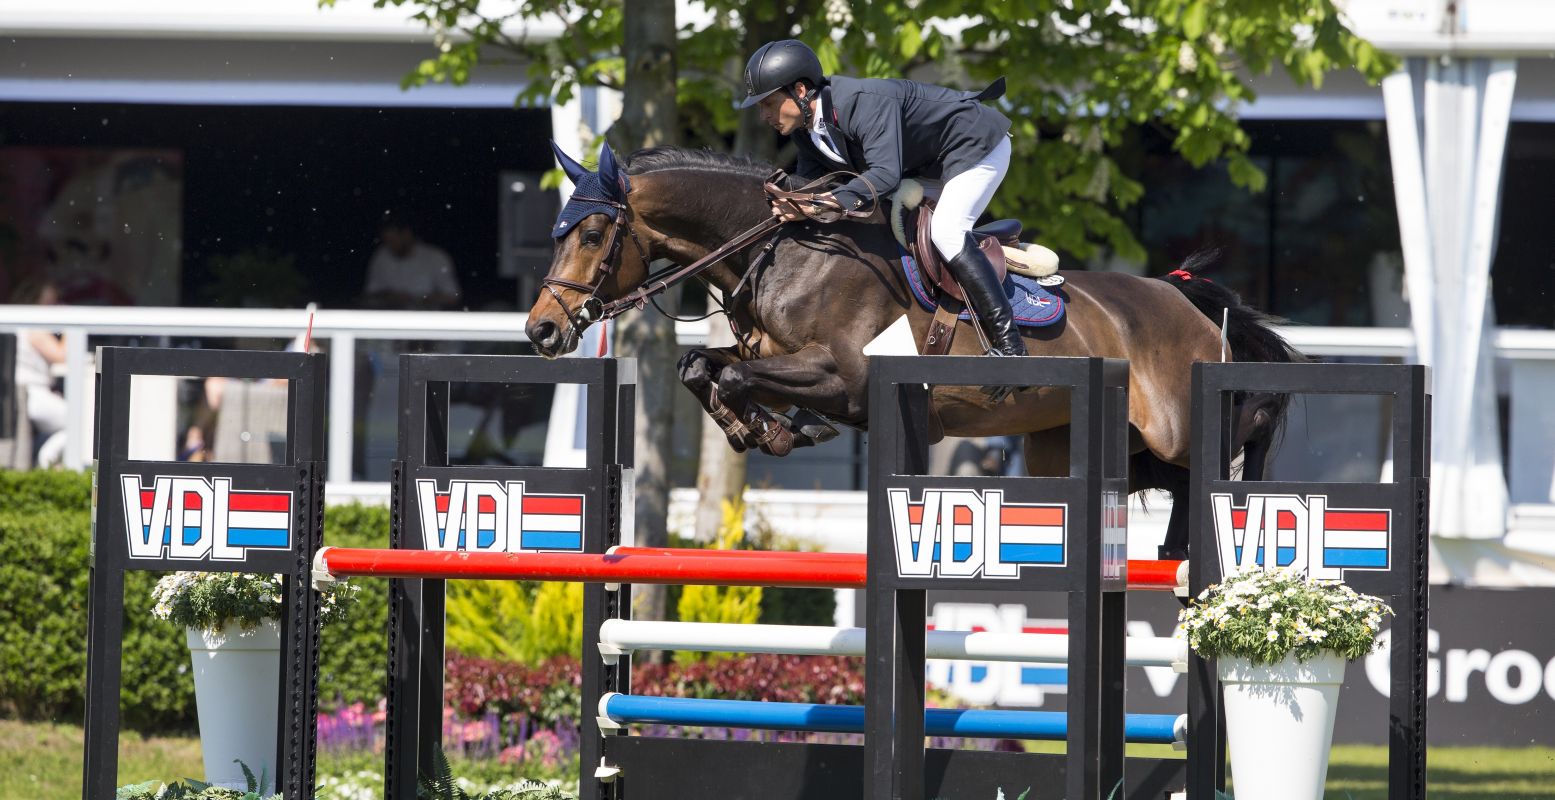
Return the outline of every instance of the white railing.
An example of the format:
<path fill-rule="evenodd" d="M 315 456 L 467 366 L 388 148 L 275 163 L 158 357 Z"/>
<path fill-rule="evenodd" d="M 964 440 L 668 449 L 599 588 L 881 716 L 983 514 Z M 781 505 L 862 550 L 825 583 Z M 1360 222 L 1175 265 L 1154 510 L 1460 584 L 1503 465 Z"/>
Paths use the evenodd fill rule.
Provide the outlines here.
<path fill-rule="evenodd" d="M 66 466 L 78 468 L 87 462 L 90 436 L 91 337 L 130 336 L 160 344 L 187 338 L 275 338 L 279 347 L 306 329 L 308 316 L 301 310 L 53 306 L 0 306 L 0 332 L 26 327 L 63 332 L 68 355 L 64 372 L 65 394 L 70 410 L 66 454 Z M 330 364 L 329 418 L 352 421 L 355 409 L 355 359 L 358 342 L 376 340 L 413 340 L 459 342 L 525 342 L 526 313 L 374 311 L 321 309 L 313 320 L 313 337 L 328 342 Z M 1280 330 L 1293 345 L 1311 355 L 1405 359 L 1413 348 L 1413 334 L 1406 328 L 1291 327 Z M 1498 357 L 1529 373 L 1555 374 L 1555 331 L 1498 329 L 1494 339 Z M 352 424 L 328 426 L 329 480 L 348 495 L 375 496 L 381 491 L 371 486 L 352 486 Z M 708 322 L 679 323 L 676 336 L 683 346 L 705 342 Z M 1519 441 L 1519 397 L 1513 393 L 1513 442 Z"/>

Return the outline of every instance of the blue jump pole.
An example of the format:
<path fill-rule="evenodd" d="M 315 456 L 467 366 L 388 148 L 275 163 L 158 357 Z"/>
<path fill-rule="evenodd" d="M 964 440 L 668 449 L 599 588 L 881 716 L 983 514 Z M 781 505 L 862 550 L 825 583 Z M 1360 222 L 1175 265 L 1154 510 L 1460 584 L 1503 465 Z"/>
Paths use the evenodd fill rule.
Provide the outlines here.
<path fill-rule="evenodd" d="M 823 732 L 864 733 L 866 709 L 860 706 L 767 702 L 607 694 L 601 701 L 602 716 L 621 724 L 639 723 Z M 1063 712 L 956 709 L 926 709 L 925 728 L 927 735 L 1009 739 L 1064 740 L 1067 734 L 1067 715 Z M 1131 743 L 1171 744 L 1178 740 L 1176 733 L 1178 715 L 1128 714 L 1125 719 L 1125 740 Z"/>

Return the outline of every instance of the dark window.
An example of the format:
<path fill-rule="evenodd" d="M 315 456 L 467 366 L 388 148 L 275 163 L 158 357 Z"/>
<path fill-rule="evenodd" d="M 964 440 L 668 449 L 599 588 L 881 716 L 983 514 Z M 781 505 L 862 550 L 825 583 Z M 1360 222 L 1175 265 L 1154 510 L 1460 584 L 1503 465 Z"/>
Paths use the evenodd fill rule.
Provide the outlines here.
<path fill-rule="evenodd" d="M 157 304 L 295 306 L 313 300 L 334 308 L 358 306 L 385 212 L 409 223 L 418 238 L 447 252 L 461 290 L 461 305 L 473 309 L 514 309 L 518 304 L 517 268 L 532 269 L 544 261 L 531 254 L 550 245 L 525 229 L 508 236 L 509 258 L 500 255 L 499 221 L 503 212 L 545 215 L 538 228 L 548 229 L 555 203 L 514 203 L 517 183 L 533 194 L 537 175 L 553 167 L 548 109 L 354 108 L 35 103 L 0 103 L 0 194 L 43 190 L 45 183 L 4 174 L 5 154 L 79 155 L 66 165 L 79 174 L 82 160 L 116 158 L 126 164 L 110 174 L 121 194 L 171 176 L 173 215 L 181 205 L 182 225 L 163 226 L 182 237 L 168 244 L 180 259 L 174 291 L 157 296 Z M 136 303 L 132 296 L 98 302 Z"/>
<path fill-rule="evenodd" d="M 1555 328 L 1555 298 L 1550 291 L 1555 279 L 1555 236 L 1551 232 L 1549 195 L 1555 180 L 1555 125 L 1543 123 L 1515 123 L 1510 128 L 1503 182 L 1500 226 L 1491 274 L 1496 323 L 1501 326 Z"/>
<path fill-rule="evenodd" d="M 1178 267 L 1191 253 L 1208 247 L 1220 250 L 1220 259 L 1209 276 L 1234 288 L 1250 303 L 1296 322 L 1315 325 L 1395 326 L 1408 324 L 1407 308 L 1402 298 L 1402 264 L 1385 126 L 1379 121 L 1273 121 L 1245 123 L 1253 141 L 1252 156 L 1268 177 L 1267 189 L 1259 195 L 1233 186 L 1223 165 L 1195 169 L 1170 151 L 1168 139 L 1153 133 L 1142 137 L 1141 176 L 1148 191 L 1133 215 L 1137 232 L 1150 257 L 1145 273 L 1158 276 Z"/>

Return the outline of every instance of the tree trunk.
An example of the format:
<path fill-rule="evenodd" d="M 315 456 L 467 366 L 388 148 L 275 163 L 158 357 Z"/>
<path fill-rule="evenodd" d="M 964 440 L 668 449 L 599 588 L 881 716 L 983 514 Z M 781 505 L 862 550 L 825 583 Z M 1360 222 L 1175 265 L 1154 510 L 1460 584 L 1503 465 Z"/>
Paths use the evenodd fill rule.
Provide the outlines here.
<path fill-rule="evenodd" d="M 711 419 L 703 415 L 697 480 L 698 500 L 695 519 L 695 534 L 699 540 L 708 541 L 715 537 L 722 519 L 722 501 L 735 500 L 742 496 L 747 474 L 747 454 L 733 452 L 723 433 Z M 741 113 L 734 143 L 734 153 L 772 164 L 778 153 L 778 138 L 771 127 L 762 122 L 757 111 L 747 110 Z M 792 15 L 780 11 L 770 19 L 761 19 L 762 12 L 758 11 L 748 16 L 742 40 L 744 53 L 748 55 L 768 41 L 784 38 L 792 22 Z M 710 319 L 708 348 L 734 345 L 734 337 L 722 316 Z M 737 68 L 743 70 L 743 60 Z"/>
<path fill-rule="evenodd" d="M 766 42 L 788 38 L 796 17 L 804 12 L 809 3 L 801 2 L 796 10 L 788 11 L 783 8 L 760 7 L 751 9 L 746 15 L 742 41 L 743 56 L 736 68 L 743 75 L 744 61 Z M 734 142 L 734 150 L 736 154 L 749 156 L 759 161 L 781 167 L 785 165 L 774 163 L 778 154 L 779 138 L 773 128 L 763 122 L 755 109 L 747 109 L 740 112 L 739 123 Z"/>
<path fill-rule="evenodd" d="M 637 413 L 635 424 L 636 498 L 635 526 L 638 545 L 667 546 L 667 518 L 670 488 L 669 471 L 672 435 L 672 393 L 679 385 L 674 373 L 678 355 L 673 322 L 650 309 L 622 316 L 616 330 L 616 352 L 622 357 L 634 357 L 638 360 Z M 622 117 L 612 128 L 608 138 L 625 154 L 642 147 L 675 144 L 678 137 L 675 0 L 635 0 L 625 4 L 623 53 L 626 66 Z M 636 586 L 633 616 L 657 620 L 665 619 L 665 591 L 663 586 Z M 659 303 L 669 314 L 678 310 L 678 298 L 666 295 Z"/>
<path fill-rule="evenodd" d="M 727 438 L 710 417 L 702 413 L 702 430 L 697 482 L 698 498 L 695 521 L 695 534 L 699 540 L 710 541 L 716 537 L 722 518 L 722 501 L 741 498 L 747 474 L 747 453 L 737 453 L 729 446 Z M 735 338 L 722 316 L 711 318 L 707 346 L 711 348 L 734 345 Z"/>

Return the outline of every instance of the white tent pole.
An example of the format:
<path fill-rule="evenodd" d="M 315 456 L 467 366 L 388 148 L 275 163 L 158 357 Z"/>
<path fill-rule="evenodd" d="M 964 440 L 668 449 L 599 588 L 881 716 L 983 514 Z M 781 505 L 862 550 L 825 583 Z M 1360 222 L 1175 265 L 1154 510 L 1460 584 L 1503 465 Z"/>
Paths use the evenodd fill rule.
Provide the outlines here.
<path fill-rule="evenodd" d="M 1409 294 L 1411 326 L 1415 335 L 1417 360 L 1428 365 L 1433 362 L 1434 289 L 1432 255 L 1418 116 L 1414 95 L 1414 79 L 1410 71 L 1401 71 L 1382 81 L 1386 119 L 1406 284 Z"/>

